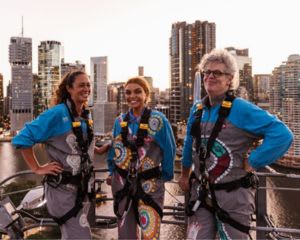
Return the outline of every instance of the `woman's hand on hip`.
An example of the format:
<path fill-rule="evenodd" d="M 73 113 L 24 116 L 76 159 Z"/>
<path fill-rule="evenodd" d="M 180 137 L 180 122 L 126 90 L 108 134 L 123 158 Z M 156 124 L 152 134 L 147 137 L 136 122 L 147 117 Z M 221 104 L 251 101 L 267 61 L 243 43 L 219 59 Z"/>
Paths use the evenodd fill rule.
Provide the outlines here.
<path fill-rule="evenodd" d="M 43 175 L 48 174 L 57 176 L 55 175 L 57 175 L 63 171 L 63 168 L 61 164 L 57 162 L 51 162 L 44 165 L 38 167 L 34 172 L 39 175 Z"/>

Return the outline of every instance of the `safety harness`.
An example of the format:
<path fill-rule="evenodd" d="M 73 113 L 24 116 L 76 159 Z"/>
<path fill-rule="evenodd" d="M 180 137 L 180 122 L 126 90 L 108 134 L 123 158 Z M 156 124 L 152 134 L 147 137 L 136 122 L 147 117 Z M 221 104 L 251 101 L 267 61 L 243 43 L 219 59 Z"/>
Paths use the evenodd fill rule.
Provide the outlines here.
<path fill-rule="evenodd" d="M 192 172 L 189 179 L 190 189 L 194 180 L 198 181 L 199 185 L 197 189 L 198 197 L 196 201 L 189 201 L 186 208 L 186 215 L 191 216 L 196 212 L 199 207 L 203 207 L 207 209 L 218 217 L 220 221 L 228 224 L 242 232 L 249 234 L 250 227 L 242 224 L 231 218 L 228 212 L 221 208 L 218 204 L 215 193 L 216 190 L 225 190 L 229 192 L 241 187 L 248 188 L 252 187 L 256 188 L 258 185 L 258 180 L 257 176 L 250 172 L 245 176 L 237 180 L 226 183 L 213 184 L 206 169 L 206 161 L 210 156 L 210 152 L 218 135 L 222 128 L 224 121 L 228 116 L 235 98 L 232 92 L 227 92 L 225 99 L 223 100 L 218 113 L 218 117 L 211 134 L 207 142 L 206 147 L 203 143 L 201 137 L 201 123 L 203 107 L 200 102 L 197 107 L 198 108 L 194 115 L 195 119 L 191 129 L 191 134 L 196 142 L 196 149 L 199 160 L 199 178 L 197 178 L 195 172 Z"/>
<path fill-rule="evenodd" d="M 138 148 L 144 145 L 144 138 L 146 138 L 148 133 L 148 121 L 151 114 L 151 110 L 146 107 L 141 117 L 138 131 L 136 140 L 128 140 L 128 122 L 130 118 L 130 113 L 128 112 L 125 117 L 121 124 L 122 129 L 121 132 L 122 140 L 124 147 L 129 148 L 131 152 L 131 156 L 130 163 L 128 171 L 120 168 L 115 165 L 115 169 L 119 174 L 122 178 L 126 179 L 126 181 L 123 188 L 114 194 L 114 212 L 118 218 L 123 218 L 128 211 L 131 205 L 132 205 L 137 223 L 140 225 L 138 209 L 138 204 L 140 200 L 144 202 L 144 204 L 151 206 L 158 213 L 161 218 L 163 217 L 163 212 L 161 208 L 152 198 L 149 194 L 145 193 L 142 187 L 141 182 L 143 180 L 147 180 L 155 178 L 161 178 L 161 172 L 159 166 L 140 172 L 137 171 L 137 166 L 139 158 L 138 153 Z M 125 209 L 123 214 L 119 214 L 119 204 L 125 197 L 126 199 Z"/>
<path fill-rule="evenodd" d="M 75 203 L 73 207 L 65 214 L 59 218 L 51 216 L 58 225 L 62 225 L 71 218 L 77 216 L 78 212 L 82 209 L 84 200 L 87 195 L 90 201 L 94 196 L 93 188 L 89 186 L 89 182 L 91 178 L 93 172 L 93 168 L 90 157 L 88 153 L 89 147 L 93 140 L 93 128 L 92 130 L 93 121 L 89 117 L 89 110 L 85 109 L 83 110 L 82 117 L 83 117 L 87 127 L 87 136 L 85 139 L 84 137 L 80 121 L 76 121 L 67 103 L 65 103 L 69 113 L 72 123 L 72 130 L 75 136 L 76 136 L 76 140 L 81 151 L 80 158 L 81 158 L 80 165 L 80 172 L 76 175 L 72 175 L 72 172 L 64 171 L 60 174 L 56 176 L 50 175 L 46 175 L 43 181 L 52 187 L 57 188 L 61 184 L 71 184 L 77 186 L 77 193 Z"/>

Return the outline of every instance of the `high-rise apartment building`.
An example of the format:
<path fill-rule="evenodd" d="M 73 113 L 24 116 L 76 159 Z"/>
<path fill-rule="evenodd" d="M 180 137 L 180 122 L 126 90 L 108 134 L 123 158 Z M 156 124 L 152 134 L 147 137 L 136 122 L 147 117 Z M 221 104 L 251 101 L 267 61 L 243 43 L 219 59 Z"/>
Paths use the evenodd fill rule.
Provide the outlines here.
<path fill-rule="evenodd" d="M 264 103 L 269 102 L 269 93 L 271 77 L 273 75 L 269 74 L 255 74 L 254 77 L 253 85 L 254 89 L 254 98 L 255 102 L 260 103 Z"/>
<path fill-rule="evenodd" d="M 62 62 L 61 65 L 61 78 L 63 78 L 67 73 L 75 71 L 81 71 L 85 72 L 85 64 L 83 64 L 79 61 L 75 61 L 75 63 L 66 63 Z"/>
<path fill-rule="evenodd" d="M 3 80 L 3 76 L 0 72 L 0 120 L 4 115 L 4 93 L 3 88 L 4 90 Z"/>
<path fill-rule="evenodd" d="M 107 57 L 105 56 L 103 57 L 91 57 L 91 63 L 90 74 L 92 86 L 92 93 L 90 105 L 94 106 L 93 107 L 93 111 L 94 127 L 95 134 L 104 135 L 111 131 L 114 123 L 114 120 L 116 116 L 117 106 L 117 102 L 107 102 L 107 72 L 108 74 L 107 67 Z"/>
<path fill-rule="evenodd" d="M 270 104 L 269 100 L 270 96 L 270 90 L 271 74 L 255 74 L 253 77 L 253 102 L 258 106 L 268 111 L 270 110 Z"/>
<path fill-rule="evenodd" d="M 204 54 L 209 52 L 216 47 L 216 28 L 215 23 L 210 23 L 206 21 L 202 22 L 200 21 L 196 21 L 192 24 L 188 24 L 185 22 L 179 22 L 172 24 L 171 35 L 169 44 L 170 54 L 171 87 L 170 98 L 170 120 L 173 125 L 180 121 L 187 119 L 189 115 L 189 110 L 193 103 L 193 89 L 195 73 L 197 69 L 196 68 Z"/>
<path fill-rule="evenodd" d="M 91 57 L 90 74 L 90 75 L 92 86 L 91 100 L 90 103 L 93 104 L 96 102 L 107 102 L 107 77 L 108 79 L 107 72 L 107 56 L 102 56 L 104 57 Z"/>
<path fill-rule="evenodd" d="M 42 112 L 47 109 L 54 105 L 55 101 L 55 97 L 56 91 L 60 82 L 61 76 L 61 59 L 63 58 L 62 53 L 61 43 L 57 41 L 42 41 L 38 47 L 38 72 L 40 92 L 41 97 L 39 102 L 38 111 Z"/>
<path fill-rule="evenodd" d="M 13 134 L 22 128 L 25 122 L 33 120 L 32 119 L 33 108 L 32 103 L 32 38 L 16 37 L 11 37 L 10 41 L 9 50 L 9 60 L 11 67 L 11 107 L 10 114 L 11 126 L 11 130 Z"/>
<path fill-rule="evenodd" d="M 42 112 L 40 112 L 41 110 L 39 106 L 40 98 L 41 98 L 40 83 L 39 76 L 37 74 L 33 74 L 33 82 L 32 86 L 33 100 L 33 118 L 39 117 L 37 116 Z"/>
<path fill-rule="evenodd" d="M 252 76 L 252 60 L 249 56 L 249 52 L 248 49 L 237 49 L 233 47 L 230 47 L 226 48 L 234 57 L 236 59 L 239 71 L 239 76 L 240 84 L 238 89 L 237 90 L 237 95 L 244 98 L 249 100 L 252 101 L 254 100 L 254 92 Z"/>
<path fill-rule="evenodd" d="M 288 126 L 294 134 L 294 141 L 284 159 L 285 164 L 290 165 L 296 164 L 300 165 L 300 97 L 299 93 L 300 85 L 299 78 L 300 80 L 300 55 L 293 54 L 289 56 L 286 62 L 284 62 L 278 67 L 273 70 L 272 75 L 272 79 L 270 83 L 270 108 L 271 112 L 277 114 Z"/>
<path fill-rule="evenodd" d="M 6 96 L 4 98 L 4 114 L 5 116 L 10 114 L 11 106 L 11 97 L 12 99 L 11 95 L 12 97 L 11 88 L 11 83 L 10 80 L 6 88 Z"/>

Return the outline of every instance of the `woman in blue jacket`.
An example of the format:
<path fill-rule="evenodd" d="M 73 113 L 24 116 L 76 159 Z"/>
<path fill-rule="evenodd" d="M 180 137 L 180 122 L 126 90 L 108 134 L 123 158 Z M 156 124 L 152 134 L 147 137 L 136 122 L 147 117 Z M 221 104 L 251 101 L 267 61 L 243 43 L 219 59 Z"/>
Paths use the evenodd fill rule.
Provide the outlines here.
<path fill-rule="evenodd" d="M 113 144 L 109 153 L 108 162 L 110 176 L 107 183 L 111 183 L 114 200 L 114 211 L 118 218 L 118 233 L 119 239 L 135 239 L 139 238 L 138 223 L 141 228 L 143 239 L 155 239 L 159 238 L 164 199 L 164 182 L 172 179 L 175 153 L 175 143 L 173 133 L 169 123 L 165 116 L 160 112 L 148 108 L 147 104 L 149 100 L 150 90 L 148 83 L 143 77 L 135 77 L 128 80 L 125 85 L 125 97 L 129 108 L 128 112 L 119 116 L 115 121 L 113 132 Z"/>
<path fill-rule="evenodd" d="M 286 125 L 277 118 L 253 104 L 243 99 L 235 97 L 232 92 L 238 85 L 238 71 L 235 59 L 227 50 L 214 50 L 202 58 L 200 65 L 203 76 L 204 85 L 207 95 L 200 101 L 195 103 L 191 110 L 187 126 L 187 131 L 184 143 L 182 165 L 182 172 L 179 184 L 182 189 L 191 193 L 186 211 L 188 218 L 188 224 L 187 239 L 215 239 L 217 235 L 222 239 L 247 239 L 249 235 L 249 228 L 251 221 L 251 216 L 254 212 L 255 202 L 255 191 L 258 183 L 255 174 L 245 166 L 249 164 L 254 169 L 258 169 L 274 162 L 286 152 L 292 143 L 293 135 Z M 262 139 L 262 144 L 252 150 L 253 144 Z M 195 165 L 192 172 L 191 165 Z"/>
<path fill-rule="evenodd" d="M 60 226 L 62 235 L 62 239 L 91 239 L 90 229 L 87 219 L 87 214 L 89 207 L 88 197 L 89 193 L 88 186 L 91 176 L 94 147 L 94 142 L 91 115 L 86 105 L 91 90 L 90 81 L 86 73 L 79 71 L 75 71 L 66 75 L 61 82 L 57 91 L 57 105 L 39 115 L 39 117 L 31 122 L 26 124 L 17 136 L 14 137 L 12 142 L 14 146 L 20 149 L 25 160 L 33 172 L 40 175 L 46 175 L 45 180 L 45 196 L 47 200 L 47 204 L 48 212 Z M 38 143 L 44 143 L 47 154 L 48 163 L 41 165 L 35 155 L 33 150 L 33 146 Z M 96 150 L 100 152 L 101 148 Z"/>

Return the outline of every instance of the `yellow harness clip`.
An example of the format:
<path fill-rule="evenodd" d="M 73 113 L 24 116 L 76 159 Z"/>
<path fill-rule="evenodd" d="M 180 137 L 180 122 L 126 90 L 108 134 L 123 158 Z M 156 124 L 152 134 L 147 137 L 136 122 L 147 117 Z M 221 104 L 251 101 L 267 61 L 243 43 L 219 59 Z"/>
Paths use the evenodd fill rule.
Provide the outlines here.
<path fill-rule="evenodd" d="M 93 120 L 92 119 L 88 119 L 88 124 L 91 126 L 93 126 Z"/>
<path fill-rule="evenodd" d="M 139 127 L 140 129 L 144 129 L 147 130 L 148 128 L 148 124 L 143 124 L 141 123 Z"/>
<path fill-rule="evenodd" d="M 76 127 L 80 127 L 81 126 L 81 122 L 79 121 L 75 122 L 72 122 L 72 126 L 75 128 Z"/>
<path fill-rule="evenodd" d="M 229 108 L 231 107 L 232 103 L 233 102 L 227 101 L 223 101 L 222 103 L 222 107 Z"/>
<path fill-rule="evenodd" d="M 120 123 L 121 127 L 126 127 L 127 126 L 127 122 L 123 121 Z"/>

